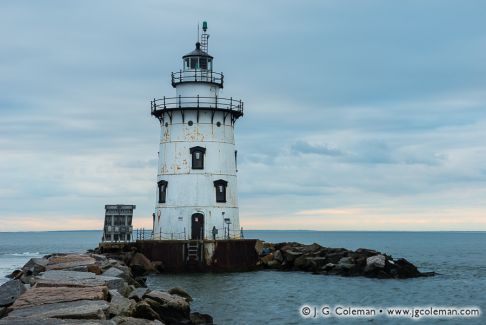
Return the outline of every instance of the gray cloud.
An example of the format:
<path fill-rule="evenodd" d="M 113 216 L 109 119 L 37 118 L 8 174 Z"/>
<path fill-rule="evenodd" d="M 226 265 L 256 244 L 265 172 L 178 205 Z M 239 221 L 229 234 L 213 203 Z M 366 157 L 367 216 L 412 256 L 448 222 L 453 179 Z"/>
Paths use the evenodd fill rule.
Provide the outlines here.
<path fill-rule="evenodd" d="M 289 1 L 254 2 L 237 4 L 218 1 L 181 3 L 176 1 L 155 2 L 103 1 L 66 2 L 62 1 L 5 1 L 0 4 L 0 205 L 0 222 L 26 216 L 37 218 L 76 215 L 102 220 L 104 204 L 112 202 L 135 203 L 140 218 L 149 217 L 153 208 L 159 131 L 157 122 L 149 114 L 149 99 L 174 94 L 169 81 L 170 72 L 181 68 L 181 56 L 194 47 L 196 21 L 208 20 L 211 35 L 210 51 L 215 57 L 215 69 L 226 73 L 224 94 L 245 100 L 245 116 L 237 122 L 236 138 L 239 155 L 239 183 L 242 215 L 252 212 L 260 218 L 268 217 L 270 226 L 281 215 L 291 216 L 295 210 L 362 205 L 416 211 L 439 208 L 447 210 L 473 206 L 484 212 L 484 173 L 486 126 L 486 80 L 484 4 L 447 1 L 412 1 L 398 4 L 385 1 L 354 2 L 350 6 L 338 1 L 297 3 Z"/>
<path fill-rule="evenodd" d="M 304 154 L 315 154 L 329 156 L 342 156 L 343 154 L 342 152 L 337 149 L 333 148 L 331 148 L 327 145 L 326 144 L 318 145 L 309 144 L 309 143 L 301 140 L 294 143 L 291 147 L 292 152 L 299 154 L 299 153 Z"/>

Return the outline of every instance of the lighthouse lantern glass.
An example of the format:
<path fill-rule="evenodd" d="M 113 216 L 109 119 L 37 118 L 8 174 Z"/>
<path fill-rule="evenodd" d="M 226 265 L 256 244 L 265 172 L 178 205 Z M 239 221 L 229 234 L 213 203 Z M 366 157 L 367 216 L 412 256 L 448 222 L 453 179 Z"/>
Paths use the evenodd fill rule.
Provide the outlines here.
<path fill-rule="evenodd" d="M 184 70 L 190 70 L 188 69 L 194 70 L 198 69 L 203 70 L 212 70 L 212 60 L 211 58 L 201 57 L 190 57 L 184 59 Z"/>

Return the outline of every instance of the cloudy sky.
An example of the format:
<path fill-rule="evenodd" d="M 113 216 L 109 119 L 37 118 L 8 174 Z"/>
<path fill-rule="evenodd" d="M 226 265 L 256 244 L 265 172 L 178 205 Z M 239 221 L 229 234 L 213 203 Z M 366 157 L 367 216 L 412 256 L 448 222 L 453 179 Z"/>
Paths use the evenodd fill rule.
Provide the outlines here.
<path fill-rule="evenodd" d="M 245 100 L 245 116 L 237 122 L 238 173 L 241 226 L 250 229 L 391 230 L 486 230 L 486 3 L 477 1 L 248 1 L 233 3 L 222 1 L 1 1 L 0 5 L 0 231 L 75 229 L 101 229 L 105 203 L 137 204 L 135 226 L 151 227 L 151 215 L 155 201 L 156 162 L 159 139 L 158 121 L 150 116 L 150 98 L 174 95 L 169 72 L 181 69 L 181 56 L 194 48 L 198 22 L 209 21 L 210 50 L 215 59 L 215 70 L 225 72 L 225 95 Z"/>

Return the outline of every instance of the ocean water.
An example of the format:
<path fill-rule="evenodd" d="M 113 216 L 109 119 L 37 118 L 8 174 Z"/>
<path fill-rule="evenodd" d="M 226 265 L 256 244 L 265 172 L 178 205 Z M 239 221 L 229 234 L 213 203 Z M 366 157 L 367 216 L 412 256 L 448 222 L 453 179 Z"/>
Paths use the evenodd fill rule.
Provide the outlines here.
<path fill-rule="evenodd" d="M 397 257 L 404 257 L 416 265 L 423 271 L 435 271 L 439 274 L 434 277 L 400 280 L 385 280 L 316 275 L 300 272 L 260 271 L 256 272 L 213 274 L 166 274 L 149 276 L 148 285 L 153 289 L 168 289 L 177 285 L 187 290 L 193 296 L 192 310 L 211 314 L 217 324 L 304 324 L 308 323 L 343 324 L 351 323 L 368 324 L 486 324 L 486 260 L 485 256 L 486 242 L 486 232 L 328 232 L 306 231 L 245 231 L 246 238 L 258 238 L 271 242 L 294 241 L 311 244 L 315 242 L 324 246 L 356 249 L 361 247 L 375 249 Z M 102 234 L 97 231 L 74 232 L 0 233 L 0 276 L 8 273 L 24 264 L 31 256 L 39 256 L 53 252 L 79 252 L 96 246 Z M 401 307 L 479 307 L 484 312 L 480 318 L 390 318 L 383 315 L 369 318 L 315 317 L 303 319 L 299 311 L 303 305 L 311 307 L 361 306 L 378 308 Z M 0 283 L 7 279 L 0 277 Z"/>

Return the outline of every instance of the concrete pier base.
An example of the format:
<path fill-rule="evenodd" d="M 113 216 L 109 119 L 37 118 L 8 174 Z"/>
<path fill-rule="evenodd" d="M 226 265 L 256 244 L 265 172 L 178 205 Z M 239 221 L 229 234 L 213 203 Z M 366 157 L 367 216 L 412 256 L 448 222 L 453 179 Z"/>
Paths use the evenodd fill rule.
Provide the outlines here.
<path fill-rule="evenodd" d="M 234 240 L 140 240 L 135 242 L 123 243 L 100 243 L 99 248 L 102 253 L 112 253 L 128 251 L 135 247 L 139 253 L 143 253 L 151 262 L 161 262 L 166 272 L 231 272 L 250 271 L 257 268 L 258 256 L 255 246 L 256 247 L 258 240 L 254 239 L 236 239 Z"/>

